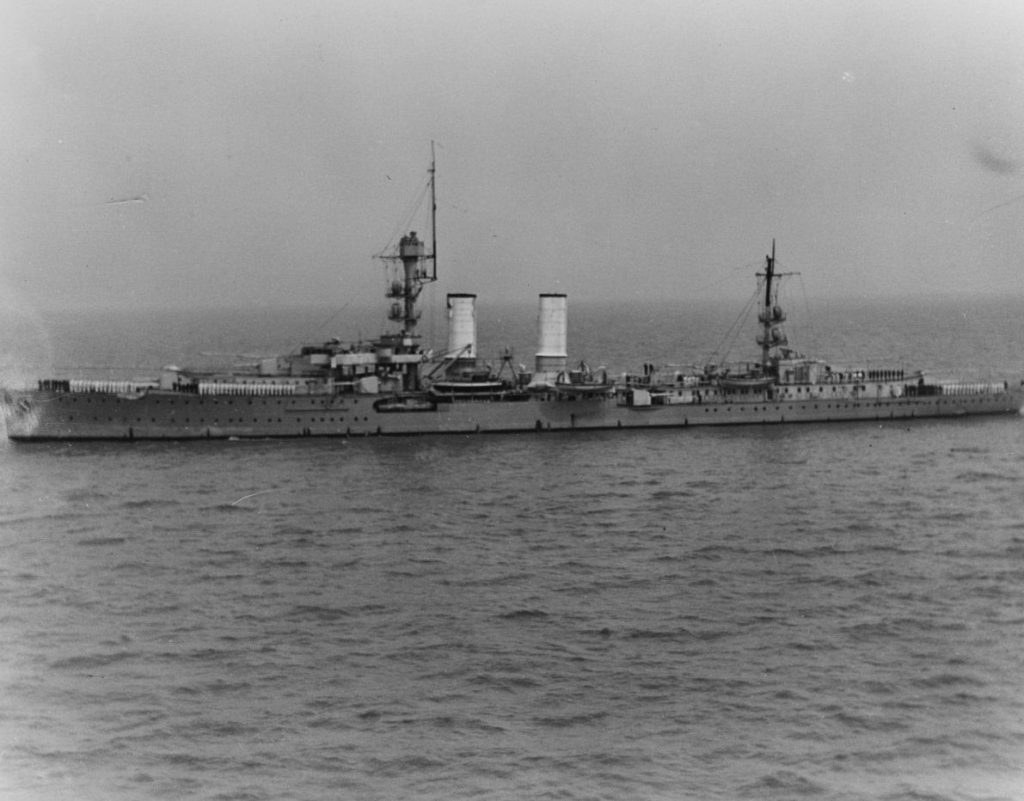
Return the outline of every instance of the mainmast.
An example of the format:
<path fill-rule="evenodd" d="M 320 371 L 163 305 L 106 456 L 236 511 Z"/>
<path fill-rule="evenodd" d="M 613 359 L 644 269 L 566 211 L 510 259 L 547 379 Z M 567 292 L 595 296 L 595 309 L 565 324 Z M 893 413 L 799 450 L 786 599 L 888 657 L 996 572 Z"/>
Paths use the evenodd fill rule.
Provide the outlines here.
<path fill-rule="evenodd" d="M 437 248 L 436 215 L 437 206 L 436 201 L 436 174 L 434 148 L 434 142 L 431 140 L 431 161 L 429 171 L 429 179 L 431 203 L 431 244 L 432 252 L 428 257 L 432 262 L 432 280 L 437 281 Z"/>

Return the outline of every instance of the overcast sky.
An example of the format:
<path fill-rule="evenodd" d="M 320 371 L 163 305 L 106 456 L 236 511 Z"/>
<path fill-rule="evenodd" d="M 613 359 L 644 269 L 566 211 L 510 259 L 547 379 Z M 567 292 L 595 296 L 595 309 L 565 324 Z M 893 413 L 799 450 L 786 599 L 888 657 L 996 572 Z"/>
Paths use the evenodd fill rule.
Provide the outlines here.
<path fill-rule="evenodd" d="M 939 291 L 1022 292 L 1024 279 L 1024 3 L 783 0 L 761 2 L 432 0 L 425 2 L 318 0 L 0 0 L 0 290 L 23 303 L 46 306 L 378 302 L 382 268 L 370 257 L 387 243 L 427 172 L 431 139 L 437 142 L 441 292 L 477 292 L 483 298 L 531 301 L 539 291 L 562 291 L 579 298 L 748 296 L 751 274 L 776 237 L 780 264 L 801 272 L 809 294 L 891 294 Z"/>

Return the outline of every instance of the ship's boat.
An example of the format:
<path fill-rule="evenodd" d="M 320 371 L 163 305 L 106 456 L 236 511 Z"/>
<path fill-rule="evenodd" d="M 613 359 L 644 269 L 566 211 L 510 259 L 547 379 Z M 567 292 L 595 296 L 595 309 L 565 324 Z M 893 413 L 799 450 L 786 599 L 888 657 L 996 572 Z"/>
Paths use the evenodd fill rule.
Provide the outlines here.
<path fill-rule="evenodd" d="M 719 386 L 730 391 L 737 391 L 764 390 L 771 386 L 775 381 L 774 376 L 726 376 L 718 379 Z"/>
<path fill-rule="evenodd" d="M 471 370 L 462 372 L 450 371 L 445 377 L 432 381 L 429 386 L 429 392 L 440 400 L 449 400 L 466 398 L 485 399 L 499 397 L 514 386 L 511 382 L 502 380 L 485 369 L 481 370 L 475 368 Z"/>
<path fill-rule="evenodd" d="M 462 382 L 454 381 L 445 381 L 430 385 L 429 392 L 439 403 L 467 400 L 487 401 L 502 400 L 527 400 L 531 393 L 499 381 Z"/>
<path fill-rule="evenodd" d="M 422 348 L 418 331 L 420 293 L 437 278 L 436 175 L 433 158 L 427 176 L 430 211 L 428 241 L 412 231 L 378 255 L 391 274 L 384 284 L 389 318 L 396 328 L 374 340 L 346 343 L 337 339 L 301 347 L 291 354 L 261 359 L 249 369 L 217 372 L 191 370 L 168 365 L 154 378 L 130 381 L 50 377 L 39 380 L 34 389 L 1 388 L 0 405 L 8 436 L 15 441 L 94 439 L 165 439 L 390 435 L 582 430 L 895 419 L 1019 413 L 1024 397 L 1022 381 L 937 381 L 899 364 L 839 366 L 806 357 L 790 347 L 777 288 L 787 274 L 776 271 L 775 244 L 757 276 L 758 361 L 740 365 L 712 364 L 682 372 L 645 363 L 641 371 L 609 378 L 605 369 L 568 365 L 566 295 L 540 294 L 537 349 L 533 371 L 515 363 L 507 348 L 494 370 L 477 354 L 475 294 L 449 293 L 449 343 L 441 356 Z"/>
<path fill-rule="evenodd" d="M 432 412 L 436 410 L 436 401 L 420 396 L 390 396 L 375 401 L 373 407 L 376 412 L 387 413 L 426 412 Z"/>

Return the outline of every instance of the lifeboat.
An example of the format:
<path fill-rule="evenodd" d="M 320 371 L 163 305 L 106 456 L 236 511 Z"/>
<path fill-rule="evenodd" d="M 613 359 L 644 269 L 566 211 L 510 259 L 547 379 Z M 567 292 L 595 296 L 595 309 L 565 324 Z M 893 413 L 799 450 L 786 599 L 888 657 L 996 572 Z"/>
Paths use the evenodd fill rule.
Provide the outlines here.
<path fill-rule="evenodd" d="M 773 384 L 775 379 L 770 376 L 736 376 L 734 377 L 725 377 L 719 378 L 718 383 L 721 388 L 728 390 L 759 390 L 767 388 Z"/>

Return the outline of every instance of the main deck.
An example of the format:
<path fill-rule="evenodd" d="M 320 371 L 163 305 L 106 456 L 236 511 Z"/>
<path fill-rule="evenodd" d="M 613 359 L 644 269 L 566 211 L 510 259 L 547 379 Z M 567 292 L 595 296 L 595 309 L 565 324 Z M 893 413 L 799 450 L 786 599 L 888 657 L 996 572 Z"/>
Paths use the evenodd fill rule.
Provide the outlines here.
<path fill-rule="evenodd" d="M 314 393 L 298 395 L 236 394 L 193 394 L 156 389 L 133 392 L 68 392 L 45 389 L 7 400 L 7 433 L 12 440 L 108 440 L 380 436 L 687 427 L 717 425 L 766 425 L 792 423 L 898 419 L 1019 413 L 1024 402 L 1021 388 L 998 384 L 940 386 L 933 392 L 892 397 L 833 398 L 815 397 L 808 391 L 803 398 L 722 398 L 712 401 L 650 402 L 650 397 L 636 404 L 632 395 L 618 390 L 601 394 L 540 392 L 518 400 L 468 399 L 432 401 L 401 407 L 382 405 L 378 397 L 346 393 Z"/>

